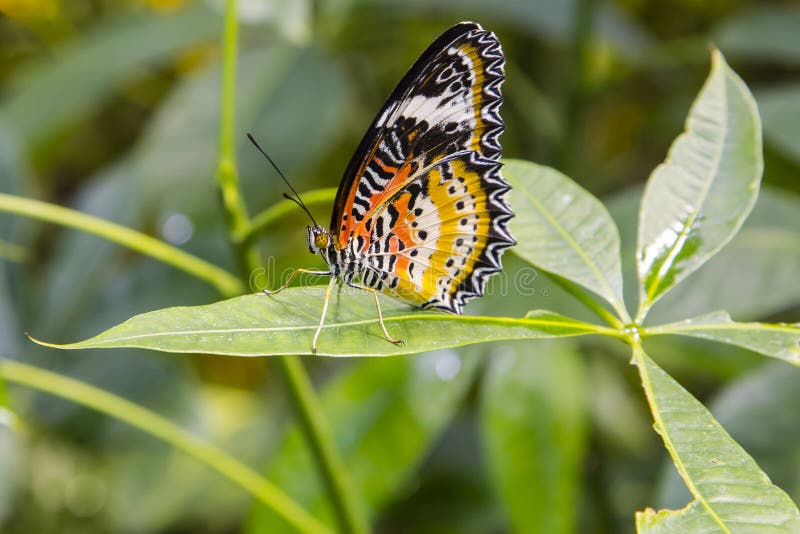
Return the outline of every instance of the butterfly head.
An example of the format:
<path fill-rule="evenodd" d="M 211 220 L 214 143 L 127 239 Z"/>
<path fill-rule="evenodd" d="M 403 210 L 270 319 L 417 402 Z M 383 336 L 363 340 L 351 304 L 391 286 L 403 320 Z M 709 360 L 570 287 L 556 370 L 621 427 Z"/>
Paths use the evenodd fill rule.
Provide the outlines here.
<path fill-rule="evenodd" d="M 307 226 L 307 238 L 309 250 L 312 254 L 316 254 L 333 245 L 333 239 L 330 233 L 326 229 L 318 225 L 313 226 Z"/>

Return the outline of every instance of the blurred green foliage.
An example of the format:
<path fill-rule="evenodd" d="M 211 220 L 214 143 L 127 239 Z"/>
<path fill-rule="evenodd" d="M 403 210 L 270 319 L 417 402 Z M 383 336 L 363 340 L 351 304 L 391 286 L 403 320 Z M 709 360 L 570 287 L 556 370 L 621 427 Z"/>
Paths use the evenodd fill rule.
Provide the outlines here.
<path fill-rule="evenodd" d="M 462 19 L 476 20 L 499 35 L 507 56 L 504 154 L 558 167 L 606 202 L 620 229 L 624 262 L 632 260 L 640 185 L 666 152 L 708 70 L 708 45 L 713 41 L 756 94 L 765 127 L 765 189 L 742 231 L 727 248 L 668 296 L 654 314 L 665 321 L 725 307 L 739 320 L 799 321 L 800 315 L 800 37 L 800 7 L 790 2 L 599 0 L 410 1 L 242 0 L 238 101 L 239 161 L 244 196 L 252 214 L 279 200 L 284 189 L 243 136 L 251 130 L 300 190 L 334 186 L 371 118 L 418 53 L 443 29 Z M 406 358 L 352 361 L 306 359 L 321 394 L 344 455 L 380 532 L 484 532 L 524 531 L 526 524 L 547 524 L 550 531 L 624 532 L 633 530 L 632 511 L 651 505 L 682 507 L 689 499 L 655 434 L 625 347 L 602 340 L 578 343 L 491 345 Z M 219 265 L 234 269 L 213 177 L 218 128 L 221 9 L 218 2 L 41 0 L 33 10 L 2 2 L 8 16 L 0 19 L 0 191 L 57 202 L 157 235 Z M 28 344 L 24 330 L 46 339 L 81 340 L 138 313 L 168 306 L 210 303 L 220 298 L 206 285 L 162 264 L 91 236 L 0 214 L 0 240 L 26 252 L 19 256 L 0 246 L 0 352 L 100 386 L 161 413 L 256 466 L 316 512 L 327 513 L 318 480 L 291 420 L 281 378 L 270 363 L 223 358 L 212 361 L 133 350 L 61 353 Z M 0 529 L 4 532 L 265 532 L 274 521 L 241 492 L 204 467 L 152 438 L 74 405 L 14 388 L 13 401 L 26 416 L 25 426 L 14 430 L 0 421 Z M 800 422 L 796 407 L 800 372 L 737 349 L 695 340 L 656 339 L 647 351 L 702 400 L 781 488 L 800 501 Z M 471 305 L 469 313 L 519 315 L 534 307 L 583 313 L 569 296 L 540 274 L 533 296 L 503 292 L 497 279 L 494 294 Z M 548 506 L 575 514 L 550 525 L 507 495 L 526 491 L 525 476 L 491 480 L 486 467 L 518 457 L 520 473 L 554 480 Z M 315 263 L 305 249 L 303 221 L 298 213 L 259 243 L 276 270 Z M 509 388 L 531 414 L 508 413 L 484 398 L 499 388 Z M 548 470 L 565 456 L 579 463 L 571 479 L 559 480 Z M 515 383 L 515 355 L 528 352 L 522 373 L 537 377 L 532 383 Z M 481 436 L 485 427 L 508 428 L 503 442 Z M 513 280 L 525 265 L 507 254 L 507 278 Z M 544 442 L 530 458 L 515 438 Z M 622 263 L 629 282 L 635 265 Z M 582 12 L 589 23 L 575 33 Z M 570 444 L 547 452 L 562 439 Z M 325 222 L 326 208 L 314 211 Z"/>

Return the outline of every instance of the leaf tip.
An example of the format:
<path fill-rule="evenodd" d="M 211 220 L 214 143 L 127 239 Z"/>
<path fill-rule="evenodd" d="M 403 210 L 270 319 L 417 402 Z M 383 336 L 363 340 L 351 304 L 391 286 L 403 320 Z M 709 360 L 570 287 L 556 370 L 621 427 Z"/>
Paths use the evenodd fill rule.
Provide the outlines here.
<path fill-rule="evenodd" d="M 709 47 L 711 53 L 712 67 L 716 67 L 722 65 L 726 65 L 727 63 L 722 53 L 718 47 L 714 43 L 710 43 Z"/>
<path fill-rule="evenodd" d="M 47 347 L 52 348 L 58 348 L 62 349 L 65 348 L 69 348 L 69 345 L 63 345 L 47 342 L 36 338 L 26 331 L 24 333 L 27 338 L 38 345 Z"/>

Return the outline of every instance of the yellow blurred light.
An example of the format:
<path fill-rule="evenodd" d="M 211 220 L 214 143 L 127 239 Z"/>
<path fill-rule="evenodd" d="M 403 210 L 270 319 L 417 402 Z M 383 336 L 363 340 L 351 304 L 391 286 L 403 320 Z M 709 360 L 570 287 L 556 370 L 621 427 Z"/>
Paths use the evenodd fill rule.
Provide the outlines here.
<path fill-rule="evenodd" d="M 34 21 L 50 20 L 56 18 L 60 12 L 61 3 L 60 0 L 0 0 L 0 11 L 12 19 L 29 22 Z"/>
<path fill-rule="evenodd" d="M 187 0 L 143 0 L 146 5 L 157 11 L 164 12 L 171 12 L 175 11 L 179 9 L 189 2 Z"/>

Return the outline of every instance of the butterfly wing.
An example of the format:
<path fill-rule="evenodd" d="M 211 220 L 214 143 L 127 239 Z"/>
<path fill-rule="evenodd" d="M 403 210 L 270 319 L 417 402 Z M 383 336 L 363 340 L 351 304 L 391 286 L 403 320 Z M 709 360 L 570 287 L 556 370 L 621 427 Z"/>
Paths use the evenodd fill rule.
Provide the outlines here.
<path fill-rule="evenodd" d="M 354 232 L 363 231 L 364 222 L 371 213 L 424 167 L 447 153 L 465 149 L 478 150 L 490 159 L 497 159 L 501 153 L 497 138 L 504 126 L 497 112 L 501 101 L 499 87 L 503 80 L 503 55 L 496 37 L 474 23 L 461 23 L 447 30 L 428 47 L 403 78 L 387 101 L 366 133 L 344 173 L 334 204 L 331 229 L 342 248 Z"/>
<path fill-rule="evenodd" d="M 331 227 L 341 248 L 352 240 L 369 261 L 364 281 L 415 305 L 440 308 L 459 314 L 465 299 L 482 294 L 487 276 L 500 270 L 500 252 L 515 243 L 506 226 L 512 214 L 503 197 L 508 188 L 500 173 L 498 136 L 504 128 L 499 114 L 504 58 L 496 36 L 474 23 L 460 23 L 441 35 L 409 70 L 374 121 L 350 163 L 338 191 Z"/>
<path fill-rule="evenodd" d="M 513 215 L 503 199 L 509 185 L 500 176 L 500 162 L 481 157 L 476 151 L 454 153 L 441 159 L 419 177 L 402 188 L 376 212 L 368 224 L 374 230 L 365 255 L 369 266 L 364 278 L 365 283 L 412 304 L 426 308 L 436 308 L 459 314 L 467 299 L 482 295 L 489 275 L 503 270 L 500 259 L 502 251 L 515 243 L 505 226 Z"/>

